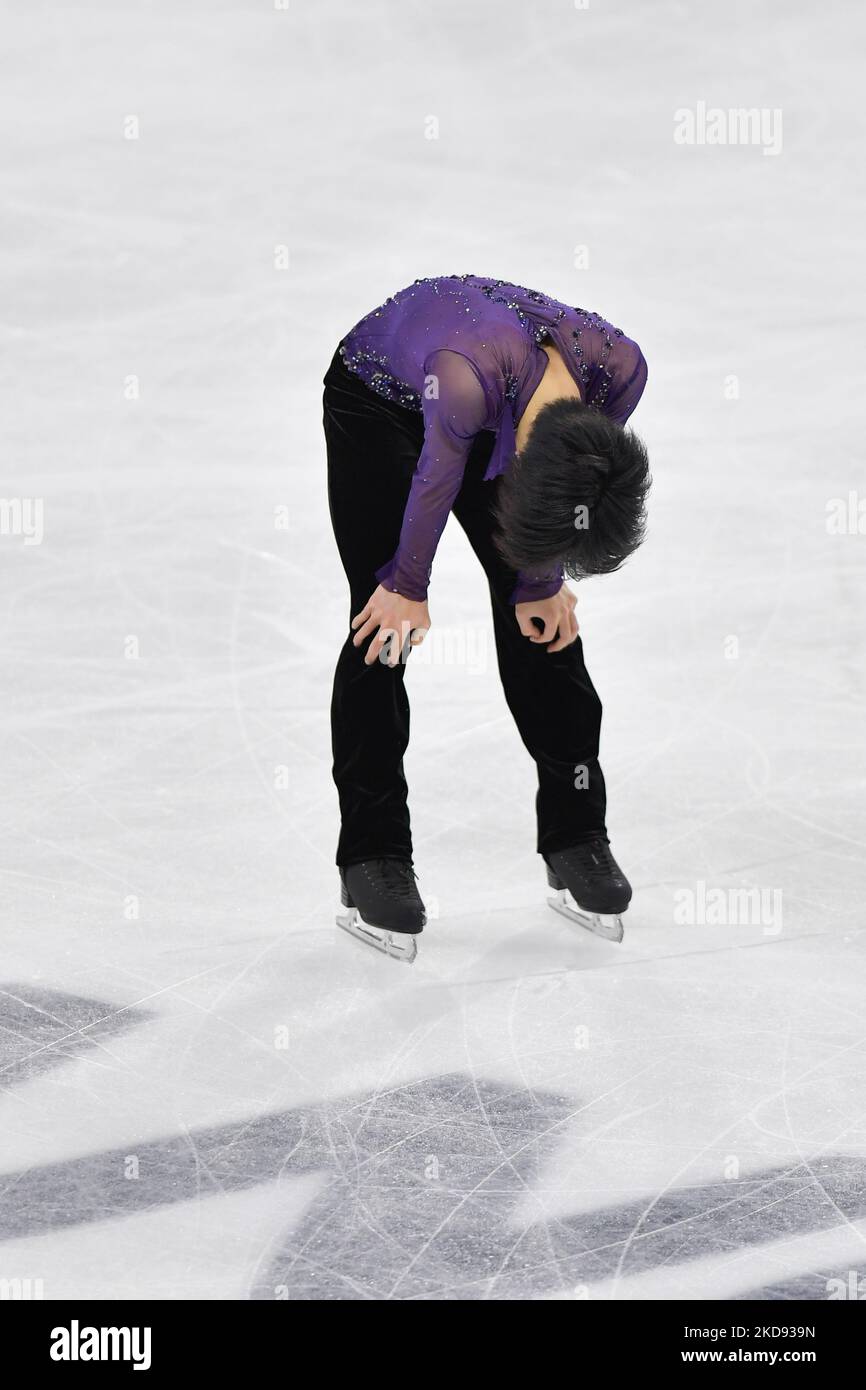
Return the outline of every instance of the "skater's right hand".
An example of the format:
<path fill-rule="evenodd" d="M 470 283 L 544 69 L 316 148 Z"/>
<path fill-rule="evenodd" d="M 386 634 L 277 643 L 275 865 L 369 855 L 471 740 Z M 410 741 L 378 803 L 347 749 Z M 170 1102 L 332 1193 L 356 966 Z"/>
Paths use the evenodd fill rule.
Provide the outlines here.
<path fill-rule="evenodd" d="M 353 618 L 351 626 L 355 633 L 352 644 L 358 648 L 372 633 L 376 634 L 370 642 L 364 659 L 366 665 L 372 665 L 377 659 L 394 668 L 405 653 L 408 657 L 407 640 L 409 646 L 420 645 L 431 624 L 427 602 L 411 600 L 380 585 L 374 592 L 361 612 Z"/>

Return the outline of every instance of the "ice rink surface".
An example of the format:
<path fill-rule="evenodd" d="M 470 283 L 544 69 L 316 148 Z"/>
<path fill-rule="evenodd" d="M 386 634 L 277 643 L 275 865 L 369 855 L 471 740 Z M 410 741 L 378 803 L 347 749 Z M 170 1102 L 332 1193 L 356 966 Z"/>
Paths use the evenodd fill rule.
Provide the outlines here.
<path fill-rule="evenodd" d="M 0 550 L 3 653 L 0 1279 L 41 1281 L 43 1296 L 299 1299 L 825 1299 L 866 1274 L 863 535 L 827 520 L 863 498 L 862 60 L 863 15 L 847 3 L 541 3 L 181 3 L 45 6 L 20 2 L 7 7 L 2 112 L 5 119 L 2 498 L 42 501 L 43 535 L 25 534 L 7 505 Z M 636 887 L 622 947 L 589 937 L 550 912 L 534 838 L 534 774 L 499 693 L 484 582 L 458 526 L 449 525 L 434 568 L 430 645 L 409 666 L 414 735 L 408 761 L 417 867 L 432 918 L 412 969 L 369 953 L 334 928 L 336 799 L 330 778 L 328 690 L 348 618 L 346 587 L 328 525 L 320 381 L 339 337 L 367 310 L 417 276 L 466 272 L 505 277 L 601 312 L 642 344 L 651 377 L 632 424 L 647 439 L 655 477 L 649 542 L 618 575 L 579 586 L 579 612 L 589 668 L 602 696 L 612 846 Z M 782 111 L 782 146 L 675 144 L 674 111 L 698 105 Z"/>

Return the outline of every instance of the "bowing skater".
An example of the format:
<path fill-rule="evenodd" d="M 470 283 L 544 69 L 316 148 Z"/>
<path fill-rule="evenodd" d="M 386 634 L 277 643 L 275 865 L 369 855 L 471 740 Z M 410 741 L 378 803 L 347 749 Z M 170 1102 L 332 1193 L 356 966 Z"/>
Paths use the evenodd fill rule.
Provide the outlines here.
<path fill-rule="evenodd" d="M 554 908 L 609 939 L 619 940 L 632 888 L 613 857 L 607 836 L 605 783 L 598 757 L 602 706 L 586 669 L 575 613 L 576 598 L 564 581 L 613 572 L 643 540 L 650 477 L 646 449 L 636 434 L 624 428 L 644 389 L 648 368 L 638 345 L 598 315 L 504 280 L 470 274 L 418 279 L 366 315 L 340 342 L 323 382 L 330 512 L 339 553 L 349 582 L 351 626 L 337 663 L 332 702 L 333 773 L 339 795 L 341 826 L 336 856 L 341 882 L 340 926 L 389 955 L 411 962 L 426 918 L 415 875 L 403 759 L 409 740 L 409 708 L 404 679 L 407 657 L 431 627 L 427 593 L 436 549 L 450 512 L 463 528 L 488 580 L 500 678 L 521 739 L 537 765 L 537 849 L 544 859 Z"/>

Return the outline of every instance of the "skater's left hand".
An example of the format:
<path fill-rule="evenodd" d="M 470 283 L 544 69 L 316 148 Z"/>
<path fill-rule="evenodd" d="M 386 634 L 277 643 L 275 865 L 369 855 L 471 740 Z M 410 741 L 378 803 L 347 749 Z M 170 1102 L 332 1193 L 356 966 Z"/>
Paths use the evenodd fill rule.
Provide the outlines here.
<path fill-rule="evenodd" d="M 535 644 L 547 644 L 548 653 L 560 651 L 574 643 L 578 635 L 579 627 L 575 614 L 577 599 L 564 582 L 558 593 L 552 597 L 540 601 L 519 603 L 515 605 L 515 614 L 521 633 Z M 543 625 L 541 631 L 532 619 L 538 619 Z"/>

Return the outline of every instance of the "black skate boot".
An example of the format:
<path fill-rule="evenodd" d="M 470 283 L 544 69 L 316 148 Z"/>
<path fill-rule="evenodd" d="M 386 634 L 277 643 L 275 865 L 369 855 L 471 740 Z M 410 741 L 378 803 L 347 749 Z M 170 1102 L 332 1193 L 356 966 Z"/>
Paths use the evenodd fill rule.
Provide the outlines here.
<path fill-rule="evenodd" d="M 411 964 L 417 956 L 416 935 L 421 932 L 426 922 L 425 908 L 417 889 L 411 861 L 388 858 L 378 858 L 340 867 L 342 912 L 337 915 L 337 925 L 361 941 L 394 958 Z"/>
<path fill-rule="evenodd" d="M 548 885 L 555 890 L 555 896 L 548 899 L 550 906 L 556 911 L 606 939 L 619 942 L 623 939 L 623 926 L 621 916 L 630 902 L 632 890 L 625 876 L 613 857 L 606 836 L 600 835 L 567 849 L 550 853 L 546 858 Z"/>

